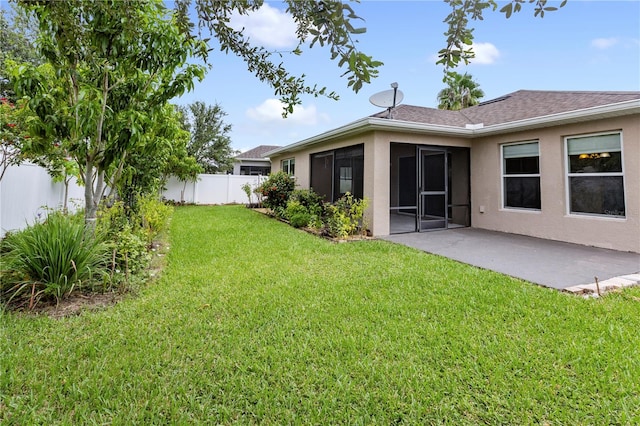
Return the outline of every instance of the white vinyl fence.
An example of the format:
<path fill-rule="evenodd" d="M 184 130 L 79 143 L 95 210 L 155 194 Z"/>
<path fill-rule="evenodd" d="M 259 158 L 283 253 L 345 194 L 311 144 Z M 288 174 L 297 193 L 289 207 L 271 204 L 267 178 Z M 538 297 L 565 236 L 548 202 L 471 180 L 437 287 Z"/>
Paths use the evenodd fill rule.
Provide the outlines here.
<path fill-rule="evenodd" d="M 8 168 L 0 184 L 0 236 L 4 236 L 7 231 L 23 229 L 49 210 L 62 208 L 64 200 L 64 184 L 54 182 L 44 169 L 39 166 L 28 164 Z M 247 182 L 253 188 L 266 178 L 259 176 L 220 175 L 201 174 L 197 182 L 181 182 L 174 178 L 170 179 L 162 195 L 168 200 L 181 201 L 194 204 L 245 204 L 249 202 L 246 194 L 241 187 Z M 84 207 L 84 188 L 75 182 L 69 184 L 68 208 L 72 210 Z"/>
<path fill-rule="evenodd" d="M 170 178 L 168 183 L 165 185 L 166 189 L 162 194 L 166 199 L 181 202 L 196 204 L 245 204 L 249 202 L 246 193 L 241 189 L 245 183 L 249 183 L 253 189 L 266 178 L 259 176 L 231 175 L 223 175 L 201 174 L 196 182 L 184 182 L 180 181 L 175 178 Z M 252 195 L 254 203 L 256 195 Z"/>
<path fill-rule="evenodd" d="M 4 236 L 7 231 L 22 229 L 31 224 L 41 215 L 46 214 L 49 209 L 62 209 L 64 201 L 64 182 L 54 182 L 44 168 L 30 164 L 23 164 L 19 166 L 12 166 L 7 169 L 3 178 L 0 182 L 0 236 Z M 69 184 L 69 191 L 67 205 L 70 211 L 84 206 L 84 188 L 74 181 Z"/>

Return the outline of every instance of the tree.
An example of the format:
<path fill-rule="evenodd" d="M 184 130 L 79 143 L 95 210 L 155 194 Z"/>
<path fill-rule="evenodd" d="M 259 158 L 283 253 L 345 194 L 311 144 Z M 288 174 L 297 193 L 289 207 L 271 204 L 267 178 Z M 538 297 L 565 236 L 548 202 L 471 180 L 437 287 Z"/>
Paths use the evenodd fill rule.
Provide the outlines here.
<path fill-rule="evenodd" d="M 181 121 L 182 115 L 175 106 L 167 103 L 151 120 L 156 124 L 150 128 L 136 145 L 134 149 L 127 151 L 127 156 L 120 164 L 116 186 L 119 196 L 130 207 L 135 208 L 136 198 L 141 195 L 157 193 L 161 190 L 170 176 L 176 176 L 179 180 L 186 181 L 197 179 L 197 175 L 203 171 L 194 158 L 188 155 L 187 148 L 189 140 L 189 132 L 184 129 Z"/>
<path fill-rule="evenodd" d="M 206 173 L 227 172 L 233 165 L 233 157 L 236 153 L 231 147 L 231 140 L 228 134 L 231 130 L 231 125 L 224 123 L 223 119 L 226 114 L 220 105 L 208 106 L 202 102 L 198 101 L 181 108 L 184 126 L 190 133 L 190 138 L 187 147 L 187 151 L 190 156 L 194 157 Z"/>
<path fill-rule="evenodd" d="M 0 97 L 5 98 L 14 103 L 17 101 L 6 67 L 6 60 L 13 60 L 22 63 L 29 63 L 35 65 L 42 63 L 42 59 L 38 54 L 37 50 L 33 43 L 34 33 L 34 22 L 28 19 L 24 14 L 20 13 L 20 9 L 13 8 L 13 19 L 10 21 L 7 16 L 8 12 L 7 10 L 0 8 L 0 38 L 2 46 L 0 50 Z"/>
<path fill-rule="evenodd" d="M 337 99 L 336 92 L 327 93 L 326 87 L 309 86 L 305 81 L 305 76 L 296 77 L 289 74 L 282 64 L 273 61 L 272 57 L 280 58 L 283 52 L 271 52 L 260 46 L 252 46 L 242 31 L 237 31 L 228 26 L 233 13 L 246 14 L 260 8 L 265 0 L 235 2 L 203 0 L 175 0 L 175 9 L 179 13 L 178 23 L 185 32 L 192 32 L 196 27 L 189 17 L 190 6 L 194 3 L 197 14 L 197 28 L 193 36 L 207 36 L 201 32 L 206 29 L 210 35 L 217 40 L 221 51 L 235 54 L 245 61 L 250 72 L 273 88 L 276 95 L 281 97 L 286 109 L 284 113 L 293 112 L 293 107 L 300 102 L 300 95 L 305 94 L 316 96 L 322 95 Z M 284 0 L 287 5 L 287 11 L 298 25 L 296 33 L 299 43 L 292 53 L 298 55 L 302 53 L 302 47 L 308 40 L 311 48 L 316 44 L 329 47 L 331 60 L 338 60 L 338 66 L 346 68 L 343 76 L 347 77 L 348 85 L 356 92 L 378 75 L 378 68 L 384 64 L 357 50 L 356 36 L 366 32 L 366 28 L 354 26 L 353 22 L 361 20 L 350 5 L 340 0 Z M 446 35 L 446 47 L 440 50 L 438 64 L 444 65 L 445 73 L 454 68 L 462 61 L 466 63 L 474 56 L 470 47 L 473 40 L 473 29 L 469 27 L 469 19 L 482 20 L 485 9 L 497 10 L 497 0 L 443 0 L 452 6 L 452 11 L 443 21 L 449 25 Z M 545 12 L 556 10 L 555 6 L 547 6 L 547 0 L 511 0 L 499 10 L 508 18 L 514 13 L 520 12 L 524 3 L 534 4 L 534 16 L 544 17 Z M 563 7 L 567 0 L 563 0 L 559 7 Z"/>
<path fill-rule="evenodd" d="M 335 92 L 328 93 L 326 87 L 309 86 L 305 81 L 305 75 L 298 77 L 292 76 L 281 63 L 276 64 L 272 59 L 274 55 L 279 58 L 283 52 L 272 52 L 260 46 L 252 46 L 241 30 L 234 30 L 229 24 L 231 17 L 234 13 L 245 14 L 259 9 L 265 0 L 239 1 L 223 1 L 195 0 L 195 9 L 197 13 L 197 31 L 192 36 L 200 36 L 204 29 L 217 40 L 221 51 L 227 53 L 231 52 L 244 60 L 248 69 L 261 81 L 272 87 L 276 95 L 280 97 L 285 107 L 283 115 L 293 112 L 293 107 L 301 103 L 300 95 L 327 96 L 334 99 L 339 99 Z M 296 22 L 297 28 L 296 33 L 299 43 L 292 53 L 298 55 L 302 54 L 302 45 L 310 40 L 310 48 L 317 44 L 321 46 L 328 46 L 331 60 L 338 60 L 338 66 L 346 68 L 343 76 L 347 76 L 348 86 L 356 92 L 378 75 L 378 69 L 383 63 L 375 60 L 357 49 L 354 37 L 367 31 L 362 27 L 354 27 L 352 22 L 363 19 L 356 15 L 350 5 L 338 0 L 285 0 L 288 12 Z M 178 22 L 184 32 L 191 32 L 196 26 L 188 16 L 193 0 L 175 0 L 175 7 L 179 17 Z"/>
<path fill-rule="evenodd" d="M 462 60 L 466 65 L 474 56 L 471 46 L 473 41 L 473 28 L 469 28 L 469 19 L 476 20 L 483 20 L 483 12 L 487 9 L 496 10 L 498 6 L 496 0 L 443 0 L 452 6 L 452 12 L 443 21 L 448 24 L 448 29 L 445 33 L 447 46 L 439 51 L 437 64 L 444 64 L 445 78 L 442 80 L 446 82 L 447 74 L 451 68 L 457 67 Z M 547 6 L 547 0 L 511 0 L 501 8 L 500 12 L 505 14 L 507 20 L 514 13 L 520 12 L 524 3 L 534 4 L 534 16 L 542 18 L 546 12 L 554 11 L 566 5 L 567 0 L 563 0 L 558 7 L 552 6 Z"/>
<path fill-rule="evenodd" d="M 461 74 L 454 72 L 448 72 L 445 81 L 448 86 L 440 91 L 437 96 L 439 104 L 437 108 L 448 110 L 458 110 L 478 104 L 480 98 L 484 97 L 484 92 L 479 88 L 479 84 L 473 80 L 471 75 L 467 74 Z"/>
<path fill-rule="evenodd" d="M 4 97 L 0 97 L 0 182 L 4 176 L 7 169 L 11 166 L 19 164 L 25 159 L 25 151 L 31 143 L 31 138 L 26 127 L 26 116 L 28 113 L 23 101 L 16 106 L 8 99 Z"/>
<path fill-rule="evenodd" d="M 70 152 L 79 164 L 85 187 L 85 219 L 90 224 L 95 221 L 98 205 L 104 194 L 107 182 L 115 188 L 121 162 L 144 136 L 145 131 L 154 125 L 152 119 L 169 100 L 192 88 L 194 79 L 201 79 L 204 75 L 204 67 L 186 63 L 189 58 L 206 51 L 206 46 L 181 32 L 161 1 L 155 0 L 130 2 L 58 0 L 54 2 L 33 2 L 23 1 L 19 3 L 38 20 L 39 28 L 38 47 L 61 81 L 52 95 L 49 81 L 35 67 L 21 67 L 15 76 L 16 91 L 30 97 L 29 105 L 40 119 L 49 136 L 67 142 Z"/>

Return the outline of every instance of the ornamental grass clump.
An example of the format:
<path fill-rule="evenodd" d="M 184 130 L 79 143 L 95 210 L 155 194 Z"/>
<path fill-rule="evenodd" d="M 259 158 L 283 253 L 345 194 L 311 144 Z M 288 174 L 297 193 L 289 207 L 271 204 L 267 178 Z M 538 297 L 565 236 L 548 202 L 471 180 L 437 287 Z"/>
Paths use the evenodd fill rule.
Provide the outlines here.
<path fill-rule="evenodd" d="M 57 302 L 66 297 L 75 289 L 84 289 L 92 287 L 97 283 L 104 284 L 108 278 L 107 270 L 108 260 L 108 253 L 101 234 L 88 231 L 80 215 L 67 215 L 57 211 L 49 214 L 45 221 L 34 224 L 19 232 L 7 236 L 2 243 L 2 278 L 0 282 L 2 298 L 8 302 L 24 300 L 31 310 L 39 301 L 53 300 Z"/>

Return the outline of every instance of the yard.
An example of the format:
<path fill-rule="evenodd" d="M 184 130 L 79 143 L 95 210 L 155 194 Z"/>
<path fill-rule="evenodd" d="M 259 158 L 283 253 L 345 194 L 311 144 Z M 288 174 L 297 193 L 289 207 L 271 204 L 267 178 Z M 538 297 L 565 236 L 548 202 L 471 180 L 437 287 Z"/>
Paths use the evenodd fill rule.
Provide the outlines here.
<path fill-rule="evenodd" d="M 176 208 L 172 223 L 166 269 L 159 280 L 116 306 L 61 319 L 0 312 L 0 424 L 195 424 L 199 423 L 332 424 L 640 424 L 640 292 L 637 287 L 590 301 L 382 241 L 364 241 L 338 244 L 321 239 L 239 206 Z"/>

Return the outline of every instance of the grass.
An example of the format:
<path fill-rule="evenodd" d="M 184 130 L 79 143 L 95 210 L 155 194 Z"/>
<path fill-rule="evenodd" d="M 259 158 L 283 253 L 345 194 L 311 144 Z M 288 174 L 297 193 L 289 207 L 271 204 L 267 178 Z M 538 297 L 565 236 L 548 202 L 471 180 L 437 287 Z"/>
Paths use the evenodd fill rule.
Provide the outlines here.
<path fill-rule="evenodd" d="M 172 222 L 171 249 L 163 277 L 140 294 L 112 308 L 59 320 L 0 312 L 0 423 L 5 424 L 347 424 L 640 424 L 640 292 L 635 288 L 590 301 L 382 241 L 368 241 L 338 244 L 322 240 L 239 206 L 177 208 Z"/>

